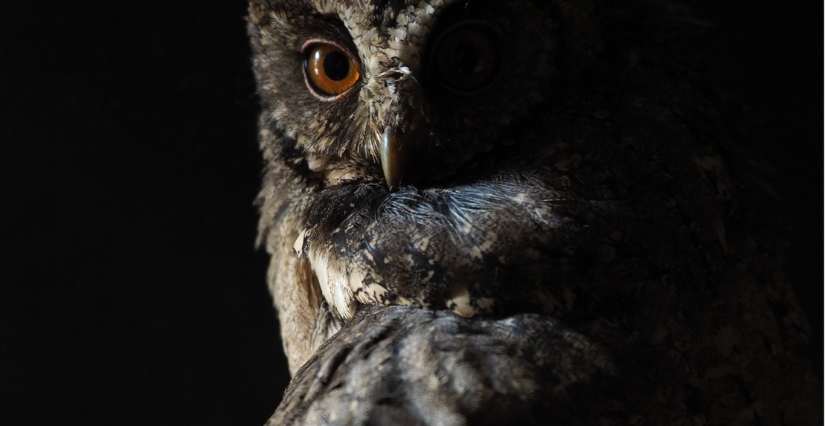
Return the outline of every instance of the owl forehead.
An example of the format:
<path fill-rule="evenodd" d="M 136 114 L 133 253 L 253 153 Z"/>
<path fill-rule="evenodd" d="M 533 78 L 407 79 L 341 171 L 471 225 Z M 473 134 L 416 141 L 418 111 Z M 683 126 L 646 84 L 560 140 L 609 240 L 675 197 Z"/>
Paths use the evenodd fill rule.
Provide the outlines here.
<path fill-rule="evenodd" d="M 311 0 L 312 4 L 319 13 L 338 17 L 346 27 L 351 36 L 360 56 L 364 63 L 365 73 L 374 75 L 385 70 L 388 64 L 399 60 L 405 65 L 413 69 L 418 67 L 422 48 L 441 11 L 450 5 L 461 0 Z"/>

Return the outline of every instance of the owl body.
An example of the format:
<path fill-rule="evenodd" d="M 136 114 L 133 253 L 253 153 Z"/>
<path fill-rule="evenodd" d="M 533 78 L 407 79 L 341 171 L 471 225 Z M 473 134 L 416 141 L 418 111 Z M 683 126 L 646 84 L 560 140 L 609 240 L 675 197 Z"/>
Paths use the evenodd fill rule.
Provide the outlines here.
<path fill-rule="evenodd" d="M 271 424 L 500 424 L 503 413 L 525 412 L 524 424 L 676 423 L 681 424 L 802 424 L 815 417 L 816 403 L 800 394 L 817 395 L 817 384 L 800 352 L 808 329 L 781 272 L 776 224 L 758 213 L 764 200 L 751 179 L 753 165 L 719 111 L 728 104 L 697 88 L 705 84 L 691 57 L 676 48 L 680 35 L 694 31 L 679 10 L 668 5 L 577 1 L 319 1 L 250 2 L 249 24 L 262 103 L 261 144 L 267 166 L 261 197 L 260 241 L 273 256 L 268 280 L 280 317 L 285 349 L 295 378 Z"/>

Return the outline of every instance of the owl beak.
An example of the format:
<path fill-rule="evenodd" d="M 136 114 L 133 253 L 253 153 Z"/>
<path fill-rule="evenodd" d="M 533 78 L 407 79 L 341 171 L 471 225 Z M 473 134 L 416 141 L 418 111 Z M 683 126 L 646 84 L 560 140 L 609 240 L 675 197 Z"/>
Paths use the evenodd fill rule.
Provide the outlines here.
<path fill-rule="evenodd" d="M 414 141 L 410 131 L 404 132 L 398 130 L 392 127 L 389 127 L 384 130 L 380 152 L 382 165 L 384 176 L 390 190 L 394 191 L 398 189 L 404 174 L 409 154 L 412 148 Z"/>

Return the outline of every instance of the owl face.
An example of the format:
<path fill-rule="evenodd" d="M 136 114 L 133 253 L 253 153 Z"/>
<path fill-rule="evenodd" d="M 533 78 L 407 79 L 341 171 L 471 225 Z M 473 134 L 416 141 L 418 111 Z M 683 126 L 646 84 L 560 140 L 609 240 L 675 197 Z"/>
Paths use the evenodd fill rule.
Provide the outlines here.
<path fill-rule="evenodd" d="M 269 282 L 280 316 L 284 343 L 293 372 L 362 305 L 405 305 L 427 309 L 447 309 L 466 317 L 505 315 L 514 312 L 539 312 L 563 317 L 606 318 L 621 314 L 611 300 L 631 300 L 644 284 L 687 270 L 703 271 L 708 257 L 721 256 L 720 232 L 728 185 L 711 137 L 689 129 L 706 118 L 702 100 L 656 65 L 641 64 L 638 58 L 667 54 L 648 50 L 646 35 L 624 33 L 622 9 L 610 3 L 535 1 L 251 1 L 248 21 L 262 106 L 260 141 L 267 167 L 261 197 L 260 241 L 272 255 Z M 612 45 L 610 55 L 600 53 L 604 45 Z M 640 317 L 649 319 L 645 310 L 635 305 Z"/>
<path fill-rule="evenodd" d="M 436 180 L 454 172 L 477 152 L 493 150 L 502 128 L 526 115 L 532 106 L 548 96 L 558 73 L 554 64 L 559 58 L 560 8 L 541 2 L 450 1 L 408 1 L 385 2 L 309 1 L 253 3 L 250 16 L 256 34 L 268 55 L 256 57 L 256 67 L 262 70 L 262 95 L 274 121 L 307 153 L 309 169 L 328 187 L 353 182 L 384 182 L 394 190 L 403 185 Z"/>

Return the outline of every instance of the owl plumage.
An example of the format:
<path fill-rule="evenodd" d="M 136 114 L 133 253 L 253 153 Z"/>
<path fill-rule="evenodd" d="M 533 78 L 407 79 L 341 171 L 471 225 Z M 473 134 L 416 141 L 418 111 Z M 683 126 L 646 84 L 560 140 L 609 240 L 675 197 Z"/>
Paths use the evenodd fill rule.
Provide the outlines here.
<path fill-rule="evenodd" d="M 816 404 L 800 396 L 799 386 L 814 396 L 816 384 L 800 355 L 806 324 L 780 271 L 774 223 L 762 216 L 751 164 L 718 110 L 728 104 L 698 89 L 704 83 L 691 58 L 676 48 L 679 34 L 692 32 L 690 20 L 673 4 L 570 1 L 252 0 L 248 21 L 262 105 L 260 140 L 266 165 L 261 203 L 260 241 L 272 255 L 268 280 L 279 313 L 285 350 L 295 379 L 271 424 L 367 424 L 392 420 L 404 424 L 480 424 L 516 409 L 530 411 L 525 424 L 631 422 L 639 418 L 655 424 L 682 421 L 727 424 L 743 418 L 803 424 Z M 755 399 L 769 401 L 780 409 L 753 408 Z M 427 406 L 444 415 L 426 419 Z M 525 380 L 505 381 L 508 370 Z M 451 336 L 467 346 L 445 345 Z M 418 349 L 433 356 L 410 358 Z M 438 383 L 463 384 L 441 390 Z"/>
<path fill-rule="evenodd" d="M 271 46 L 255 58 L 261 77 L 262 96 L 267 107 L 264 139 L 285 137 L 291 145 L 289 153 L 281 143 L 264 146 L 266 157 L 292 163 L 294 176 L 308 179 L 300 188 L 354 189 L 353 183 L 366 183 L 360 194 L 329 194 L 333 197 L 352 197 L 357 206 L 384 193 L 380 148 L 385 131 L 410 132 L 409 122 L 417 123 L 418 140 L 407 141 L 415 146 L 413 158 L 409 159 L 407 178 L 422 180 L 457 174 L 460 167 L 479 168 L 471 162 L 474 154 L 490 151 L 496 144 L 509 143 L 496 135 L 506 124 L 526 115 L 530 105 L 537 103 L 550 89 L 556 73 L 551 64 L 558 48 L 556 39 L 546 37 L 546 31 L 561 31 L 544 23 L 558 21 L 553 16 L 565 14 L 571 20 L 587 18 L 576 10 L 531 6 L 503 19 L 502 7 L 486 1 L 483 8 L 450 7 L 453 2 L 433 2 L 428 9 L 398 4 L 387 10 L 379 4 L 321 2 L 316 4 L 288 2 L 273 7 L 268 4 L 252 5 L 250 17 L 262 45 Z M 440 25 L 434 19 L 450 9 L 463 20 L 490 19 L 496 33 L 511 35 L 498 41 L 501 45 L 524 46 L 518 49 L 502 49 L 500 74 L 533 75 L 528 79 L 500 79 L 486 91 L 468 96 L 444 96 L 444 88 L 431 81 L 429 87 L 421 69 L 428 36 L 449 30 L 450 22 Z M 313 230 L 313 226 L 303 226 L 295 235 L 296 223 L 288 230 L 270 232 L 271 224 L 281 222 L 270 218 L 262 223 L 262 235 L 269 233 L 272 242 L 283 246 L 269 251 L 289 254 L 293 248 L 312 264 L 326 266 L 313 268 L 324 277 L 308 294 L 323 293 L 333 317 L 320 313 L 322 319 L 301 321 L 300 342 L 308 342 L 309 329 L 334 330 L 331 319 L 349 319 L 359 298 L 362 303 L 380 299 L 418 306 L 429 306 L 434 296 L 428 294 L 402 295 L 403 301 L 380 285 L 363 284 L 363 280 L 385 280 L 381 277 L 367 277 L 369 271 L 352 270 L 353 260 L 332 255 L 328 228 Z M 307 40 L 333 40 L 359 53 L 363 77 L 349 95 L 336 102 L 320 102 L 306 87 L 303 67 Z M 343 214 L 326 202 L 289 210 L 305 217 L 315 215 L 320 225 L 326 214 Z M 275 194 L 263 197 L 266 217 L 283 208 L 281 203 L 293 203 L 301 194 Z M 593 40 L 571 31 L 569 38 L 581 39 L 577 61 L 585 62 Z M 390 195 L 400 201 L 382 205 L 387 209 L 404 208 L 406 190 Z M 283 270 L 304 271 L 308 266 L 293 265 L 289 259 Z M 293 371 L 309 355 L 304 348 L 300 360 L 291 361 Z M 451 244 L 441 242 L 437 249 L 447 255 Z M 441 232 L 437 227 L 427 230 L 404 229 L 411 232 Z M 546 40 L 537 52 L 533 40 Z M 351 16 L 345 23 L 329 16 Z M 537 12 L 548 17 L 544 21 L 533 19 Z M 272 176 L 276 183 L 289 176 Z M 464 312 L 471 310 L 466 303 L 460 303 Z M 319 305 L 317 296 L 308 305 Z M 475 235 L 463 241 L 483 239 Z M 389 256 L 404 256 L 390 251 Z M 287 295 L 275 299 L 289 300 Z"/>

